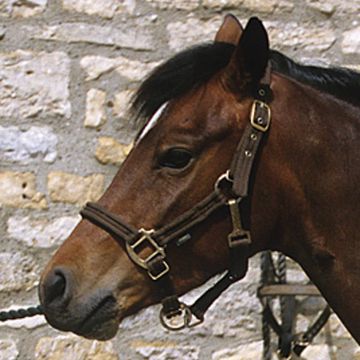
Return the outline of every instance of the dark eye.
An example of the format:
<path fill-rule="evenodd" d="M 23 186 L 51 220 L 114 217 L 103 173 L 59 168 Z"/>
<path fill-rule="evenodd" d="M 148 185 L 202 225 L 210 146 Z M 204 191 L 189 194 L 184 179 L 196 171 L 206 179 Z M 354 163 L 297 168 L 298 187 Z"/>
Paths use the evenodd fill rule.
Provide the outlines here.
<path fill-rule="evenodd" d="M 168 150 L 160 157 L 159 162 L 160 166 L 175 169 L 180 169 L 184 168 L 189 164 L 193 157 L 191 152 L 188 150 L 181 148 L 173 148 Z"/>

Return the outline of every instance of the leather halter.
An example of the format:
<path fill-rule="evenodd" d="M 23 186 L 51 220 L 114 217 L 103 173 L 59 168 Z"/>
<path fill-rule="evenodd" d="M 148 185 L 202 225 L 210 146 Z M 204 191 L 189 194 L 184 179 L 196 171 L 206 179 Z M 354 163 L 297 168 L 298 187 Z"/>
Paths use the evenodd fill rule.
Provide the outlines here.
<path fill-rule="evenodd" d="M 235 153 L 229 170 L 218 178 L 214 186 L 214 191 L 192 208 L 159 229 L 137 229 L 126 223 L 118 216 L 111 213 L 96 203 L 88 203 L 81 212 L 81 216 L 106 231 L 117 241 L 125 244 L 129 258 L 137 265 L 146 270 L 151 279 L 158 283 L 163 305 L 160 315 L 161 324 L 171 330 L 176 330 L 197 325 L 203 321 L 206 310 L 230 285 L 244 277 L 248 267 L 249 248 L 251 244 L 250 232 L 244 229 L 241 215 L 240 202 L 249 195 L 249 182 L 258 149 L 264 136 L 269 129 L 271 118 L 271 111 L 268 104 L 271 100 L 272 94 L 270 87 L 270 65 L 269 63 L 266 72 L 256 89 L 249 122 L 246 127 Z M 228 243 L 230 255 L 230 264 L 229 269 L 221 279 L 211 288 L 204 293 L 192 306 L 188 306 L 178 300 L 175 294 L 173 284 L 169 275 L 170 267 L 166 260 L 166 246 L 171 242 L 182 243 L 190 238 L 189 230 L 206 219 L 216 210 L 224 206 L 229 207 L 233 229 L 228 236 Z M 145 247 L 148 251 L 146 256 L 141 256 Z M 197 318 L 193 322 L 193 315 Z"/>

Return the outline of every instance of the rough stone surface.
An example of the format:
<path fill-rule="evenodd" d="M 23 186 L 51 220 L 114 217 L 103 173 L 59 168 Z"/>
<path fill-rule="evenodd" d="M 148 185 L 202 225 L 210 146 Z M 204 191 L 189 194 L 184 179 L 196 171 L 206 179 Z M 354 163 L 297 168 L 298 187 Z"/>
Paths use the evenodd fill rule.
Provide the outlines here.
<path fill-rule="evenodd" d="M 0 172 L 0 206 L 6 206 L 22 208 L 43 209 L 47 207 L 47 203 L 44 194 L 36 191 L 36 179 L 35 174 L 26 172 L 28 173 L 11 172 L 7 171 L 8 172 Z"/>
<path fill-rule="evenodd" d="M 280 27 L 278 22 L 265 22 L 268 31 L 272 41 L 272 46 L 281 49 L 300 50 L 302 49 L 310 52 L 316 50 L 321 51 L 328 50 L 336 42 L 336 36 L 333 30 L 328 25 L 312 26 L 303 26 L 296 22 L 288 22 L 283 26 Z"/>
<path fill-rule="evenodd" d="M 136 341 L 132 343 L 132 346 L 135 350 L 135 352 L 142 356 L 142 359 L 157 360 L 165 360 L 163 359 L 172 360 L 178 359 L 189 360 L 199 360 L 199 348 L 195 346 L 182 346 L 179 344 L 172 342 L 157 341 L 153 342 Z"/>
<path fill-rule="evenodd" d="M 99 25 L 83 23 L 65 23 L 60 25 L 46 26 L 39 27 L 35 26 L 27 27 L 24 30 L 29 32 L 34 39 L 40 39 L 73 43 L 85 43 L 115 46 L 139 50 L 152 50 L 153 39 L 149 32 L 139 27 L 130 31 L 130 29 L 125 27 L 121 28 L 116 27 L 107 27 Z"/>
<path fill-rule="evenodd" d="M 302 355 L 301 359 L 308 360 L 316 359 L 317 360 L 331 360 L 332 358 L 331 353 L 332 353 L 337 350 L 334 346 L 332 349 L 327 345 L 323 344 L 319 345 L 310 345 L 306 348 L 302 354 Z"/>
<path fill-rule="evenodd" d="M 109 137 L 99 137 L 98 142 L 95 155 L 98 161 L 103 164 L 112 164 L 117 165 L 121 164 L 131 149 L 132 145 L 121 144 L 113 138 Z"/>
<path fill-rule="evenodd" d="M 65 10 L 85 13 L 89 15 L 98 15 L 105 18 L 113 18 L 117 14 L 125 12 L 126 13 L 133 13 L 135 8 L 136 3 L 135 0 L 99 0 L 95 1 L 91 0 L 62 0 L 63 7 Z"/>
<path fill-rule="evenodd" d="M 99 342 L 80 339 L 74 336 L 59 336 L 57 337 L 44 337 L 40 339 L 35 348 L 35 360 L 68 360 L 72 359 L 81 360 L 118 360 L 120 359 L 113 347 L 111 342 Z"/>
<path fill-rule="evenodd" d="M 45 9 L 47 4 L 47 0 L 16 0 L 18 1 L 10 0 L 0 0 L 0 16 L 24 17 L 28 17 L 36 15 L 42 13 Z"/>
<path fill-rule="evenodd" d="M 196 18 L 190 16 L 189 18 L 184 21 L 178 21 L 171 23 L 167 24 L 167 28 L 169 39 L 169 46 L 171 50 L 178 51 L 196 43 L 209 41 L 213 39 L 221 23 L 221 17 L 216 16 L 210 20 L 206 21 L 202 21 Z M 187 31 L 190 27 L 191 32 Z"/>
<path fill-rule="evenodd" d="M 97 79 L 101 76 L 115 70 L 118 73 L 122 76 L 134 81 L 138 81 L 145 77 L 158 63 L 159 62 L 153 62 L 143 63 L 139 61 L 135 60 L 131 60 L 127 58 L 121 56 L 116 58 L 108 58 L 100 56 L 86 56 L 81 60 L 81 64 L 82 68 L 86 71 L 87 75 L 86 80 L 92 80 Z"/>
<path fill-rule="evenodd" d="M 54 52 L 52 53 L 40 52 L 39 53 L 21 50 L 17 50 L 10 53 L 0 53 L 0 98 L 0 116 L 7 117 L 33 117 L 41 115 L 62 115 L 68 118 L 71 113 L 71 106 L 69 100 L 69 81 L 70 61 L 68 56 L 62 52 Z"/>
<path fill-rule="evenodd" d="M 116 94 L 114 100 L 113 112 L 117 117 L 121 118 L 125 117 L 128 113 L 130 101 L 131 98 L 134 93 L 134 91 L 130 90 L 126 90 Z"/>
<path fill-rule="evenodd" d="M 346 54 L 360 54 L 360 26 L 357 27 L 348 31 L 344 32 L 343 36 L 342 45 L 342 51 Z"/>
<path fill-rule="evenodd" d="M 203 6 L 207 8 L 216 9 L 227 9 L 236 8 L 243 4 L 244 0 L 203 0 Z"/>
<path fill-rule="evenodd" d="M 242 8 L 256 12 L 263 13 L 272 13 L 278 10 L 285 11 L 285 12 L 290 11 L 294 9 L 294 4 L 289 1 L 280 1 L 270 0 L 266 1 L 256 0 L 203 0 L 203 4 L 206 8 L 219 9 L 233 9 Z"/>
<path fill-rule="evenodd" d="M 0 25 L 0 40 L 4 39 L 6 32 L 6 26 Z"/>
<path fill-rule="evenodd" d="M 145 0 L 148 2 L 152 5 L 158 8 L 163 10 L 166 9 L 171 9 L 173 8 L 183 10 L 194 10 L 199 7 L 199 0 L 149 0 Z"/>
<path fill-rule="evenodd" d="M 12 340 L 2 339 L 0 337 L 0 360 L 15 360 L 17 359 L 19 354 L 19 350 L 17 348 L 16 342 Z"/>
<path fill-rule="evenodd" d="M 18 291 L 22 290 L 27 291 L 33 288 L 37 283 L 39 274 L 38 273 L 38 267 L 33 259 L 29 256 L 21 255 L 17 253 L 13 254 L 9 252 L 0 253 L 0 266 L 1 270 L 0 275 L 0 291 Z"/>
<path fill-rule="evenodd" d="M 330 15 L 334 13 L 336 9 L 336 4 L 334 1 L 324 0 L 306 0 L 307 3 L 310 8 L 313 9 L 317 10 L 322 13 L 328 15 Z"/>
<path fill-rule="evenodd" d="M 218 351 L 213 354 L 212 360 L 257 360 L 262 358 L 262 340 L 257 342 L 248 344 L 241 345 L 235 348 L 229 348 Z"/>
<path fill-rule="evenodd" d="M 106 92 L 96 89 L 90 89 L 87 94 L 86 103 L 86 114 L 84 123 L 84 127 L 97 128 L 104 124 L 106 120 L 104 105 L 106 96 Z"/>
<path fill-rule="evenodd" d="M 12 126 L 8 127 L 4 127 L 0 126 L 0 161 L 12 161 L 26 163 L 40 157 L 44 162 L 51 163 L 55 161 L 57 156 L 56 146 L 58 142 L 58 138 L 49 127 L 37 127 L 33 126 L 29 129 L 25 131 L 20 130 L 19 127 Z"/>
<path fill-rule="evenodd" d="M 55 202 L 61 202 L 80 205 L 84 205 L 86 202 L 98 200 L 104 191 L 104 176 L 100 174 L 96 174 L 87 176 L 81 176 L 58 171 L 56 172 L 50 172 L 48 176 L 48 189 L 51 200 Z"/>
<path fill-rule="evenodd" d="M 29 246 L 33 247 L 48 248 L 56 245 L 60 245 L 70 234 L 80 220 L 80 216 L 64 216 L 51 221 L 45 218 L 36 218 L 13 216 L 8 219 L 7 224 L 7 232 L 10 237 L 22 242 Z"/>

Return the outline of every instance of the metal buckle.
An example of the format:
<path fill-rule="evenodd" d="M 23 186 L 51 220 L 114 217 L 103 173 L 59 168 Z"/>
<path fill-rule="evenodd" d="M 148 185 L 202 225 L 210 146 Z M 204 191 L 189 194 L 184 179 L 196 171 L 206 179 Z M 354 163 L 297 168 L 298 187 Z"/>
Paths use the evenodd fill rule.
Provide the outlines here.
<path fill-rule="evenodd" d="M 265 103 L 259 100 L 254 100 L 251 111 L 250 116 L 250 122 L 253 127 L 258 130 L 262 132 L 266 132 L 269 128 L 271 120 L 271 110 L 269 106 Z M 266 115 L 266 120 L 263 116 L 259 115 L 263 113 L 267 114 Z M 264 124 L 261 123 L 264 122 Z"/>
<path fill-rule="evenodd" d="M 138 231 L 141 235 L 139 239 L 133 244 L 126 243 L 126 247 L 129 257 L 138 265 L 143 268 L 147 270 L 149 275 L 152 280 L 157 280 L 168 272 L 170 268 L 168 264 L 162 259 L 164 270 L 158 274 L 155 275 L 151 273 L 148 267 L 148 262 L 158 255 L 165 259 L 165 251 L 163 247 L 159 246 L 155 240 L 151 237 L 154 232 L 153 228 L 150 230 L 146 230 L 142 228 Z M 141 258 L 135 250 L 146 241 L 147 241 L 154 250 L 152 253 L 145 258 Z"/>
<path fill-rule="evenodd" d="M 180 308 L 169 314 L 165 314 L 164 309 L 161 309 L 160 314 L 160 321 L 163 326 L 167 329 L 172 331 L 176 331 L 181 330 L 185 328 L 191 328 L 196 326 L 202 323 L 203 321 L 202 319 L 198 319 L 192 323 L 193 315 L 189 307 L 185 303 L 180 303 Z"/>

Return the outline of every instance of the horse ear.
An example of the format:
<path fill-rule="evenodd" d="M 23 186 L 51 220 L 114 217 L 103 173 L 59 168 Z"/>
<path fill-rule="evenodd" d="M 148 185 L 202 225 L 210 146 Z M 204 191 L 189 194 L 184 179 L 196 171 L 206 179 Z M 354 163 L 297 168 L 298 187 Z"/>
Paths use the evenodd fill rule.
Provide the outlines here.
<path fill-rule="evenodd" d="M 257 18 L 253 17 L 248 22 L 241 36 L 230 65 L 232 72 L 236 72 L 235 80 L 241 84 L 247 86 L 245 85 L 257 84 L 265 74 L 269 58 L 269 41 L 266 29 L 261 21 Z"/>
<path fill-rule="evenodd" d="M 215 37 L 215 42 L 222 42 L 232 44 L 236 46 L 239 42 L 239 40 L 243 31 L 243 28 L 241 24 L 235 16 L 231 14 L 227 14 L 229 15 L 226 15 L 222 24 Z"/>

